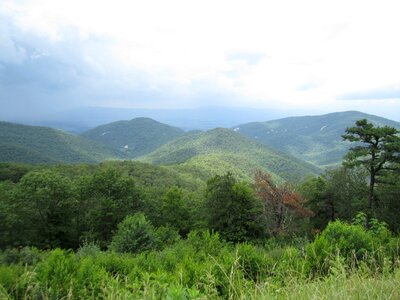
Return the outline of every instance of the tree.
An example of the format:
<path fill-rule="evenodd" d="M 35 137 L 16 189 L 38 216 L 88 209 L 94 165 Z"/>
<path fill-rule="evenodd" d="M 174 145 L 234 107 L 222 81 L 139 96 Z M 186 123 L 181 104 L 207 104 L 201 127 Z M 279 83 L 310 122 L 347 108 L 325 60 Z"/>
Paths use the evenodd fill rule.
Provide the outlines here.
<path fill-rule="evenodd" d="M 144 251 L 149 250 L 156 247 L 157 243 L 157 235 L 155 229 L 152 224 L 148 221 L 143 213 L 136 213 L 135 215 L 131 215 L 126 217 L 122 222 L 118 224 L 118 228 L 115 234 L 113 235 L 112 240 L 110 247 L 113 250 L 120 253 L 127 252 L 136 253 Z"/>
<path fill-rule="evenodd" d="M 118 224 L 127 216 L 135 213 L 141 210 L 143 203 L 143 194 L 140 188 L 137 187 L 133 178 L 122 174 L 116 169 L 112 168 L 96 171 L 92 176 L 81 178 L 81 182 L 78 185 L 80 190 L 79 195 L 80 202 L 83 212 L 80 216 L 81 221 L 86 223 L 83 230 L 88 234 L 87 238 L 98 241 L 103 248 L 108 244 L 111 239 L 113 231 L 116 229 Z"/>
<path fill-rule="evenodd" d="M 400 232 L 400 217 L 399 219 L 400 211 L 400 172 L 392 172 L 384 176 L 384 183 L 377 186 L 376 193 L 376 197 L 378 200 L 377 214 L 377 218 L 387 223 L 392 231 L 396 232 Z"/>
<path fill-rule="evenodd" d="M 298 189 L 301 194 L 306 200 L 307 207 L 312 210 L 314 214 L 310 219 L 313 229 L 324 229 L 329 222 L 338 219 L 351 221 L 358 211 L 363 209 L 363 202 L 368 194 L 368 187 L 365 180 L 366 176 L 366 171 L 362 168 L 350 168 L 341 167 L 340 168 L 329 170 L 320 176 L 309 178 L 302 182 Z"/>
<path fill-rule="evenodd" d="M 177 187 L 171 187 L 165 194 L 163 198 L 162 207 L 162 213 L 163 225 L 167 225 L 174 228 L 178 230 L 181 236 L 185 236 L 189 233 L 191 226 L 191 218 L 190 211 L 188 205 L 188 199 L 185 200 L 183 190 Z"/>
<path fill-rule="evenodd" d="M 26 174 L 20 181 L 15 198 L 19 216 L 23 224 L 21 235 L 25 234 L 30 242 L 28 244 L 46 248 L 62 247 L 67 248 L 73 247 L 73 239 L 74 219 L 73 210 L 76 200 L 70 179 L 54 171 L 48 170 L 43 170 L 39 171 L 32 171 Z"/>
<path fill-rule="evenodd" d="M 262 205 L 259 199 L 255 197 L 252 191 L 246 184 L 236 181 L 232 174 L 228 172 L 224 176 L 217 175 L 208 181 L 205 198 L 205 210 L 208 221 L 208 227 L 220 233 L 221 237 L 229 241 L 238 242 L 248 240 L 259 237 L 263 233 L 261 221 L 262 217 Z"/>
<path fill-rule="evenodd" d="M 387 171 L 391 171 L 395 169 L 394 164 L 400 162 L 400 139 L 398 135 L 400 132 L 395 128 L 387 126 L 379 127 L 375 127 L 365 119 L 356 121 L 356 126 L 346 129 L 346 134 L 342 136 L 344 140 L 357 143 L 357 146 L 351 148 L 345 157 L 344 164 L 349 167 L 362 166 L 368 170 L 369 174 L 368 208 L 370 213 L 374 213 L 375 200 L 374 197 L 374 191 L 376 183 L 379 183 L 379 178 Z"/>
<path fill-rule="evenodd" d="M 271 175 L 258 169 L 255 174 L 255 188 L 257 196 L 264 202 L 264 213 L 268 219 L 273 219 L 273 223 L 272 234 L 277 235 L 284 231 L 285 227 L 285 222 L 289 212 L 290 211 L 303 216 L 308 216 L 312 215 L 312 212 L 303 207 L 304 200 L 299 194 L 291 190 L 289 186 L 278 186 L 273 183 Z"/>

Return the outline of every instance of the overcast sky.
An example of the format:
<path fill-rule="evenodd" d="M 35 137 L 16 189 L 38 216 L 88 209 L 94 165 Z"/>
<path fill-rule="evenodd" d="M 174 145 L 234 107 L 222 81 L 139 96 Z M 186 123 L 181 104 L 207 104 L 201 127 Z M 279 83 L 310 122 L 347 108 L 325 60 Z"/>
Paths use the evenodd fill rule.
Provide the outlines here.
<path fill-rule="evenodd" d="M 290 108 L 320 112 L 358 110 L 400 120 L 400 1 L 304 0 L 283 1 L 185 0 L 136 1 L 42 0 L 0 0 L 0 116 L 44 113 L 81 106 L 184 108 L 204 106 L 235 106 L 283 109 Z"/>

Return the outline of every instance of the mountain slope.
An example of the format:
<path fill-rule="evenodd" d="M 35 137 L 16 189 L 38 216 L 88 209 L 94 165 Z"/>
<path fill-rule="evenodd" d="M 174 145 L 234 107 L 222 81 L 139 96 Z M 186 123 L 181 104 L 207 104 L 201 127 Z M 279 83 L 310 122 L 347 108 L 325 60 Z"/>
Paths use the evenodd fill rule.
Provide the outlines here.
<path fill-rule="evenodd" d="M 355 125 L 355 121 L 365 118 L 379 127 L 385 125 L 400 128 L 400 123 L 383 118 L 355 111 L 349 111 L 316 116 L 292 117 L 272 121 L 249 123 L 236 126 L 233 130 L 277 150 L 282 151 L 319 166 L 323 167 L 340 163 L 343 157 L 347 152 L 351 144 L 342 140 L 341 135 L 345 133 L 345 129 Z"/>
<path fill-rule="evenodd" d="M 85 132 L 81 136 L 86 138 L 115 148 L 124 152 L 131 158 L 149 153 L 164 144 L 179 136 L 184 135 L 184 130 L 164 124 L 148 118 L 136 118 L 129 121 L 119 121 L 100 126 Z"/>
<path fill-rule="evenodd" d="M 309 174 L 315 174 L 320 171 L 317 167 L 288 155 L 280 153 L 241 135 L 229 129 L 218 128 L 205 132 L 199 132 L 187 134 L 161 147 L 148 155 L 137 158 L 142 161 L 162 165 L 174 165 L 174 168 L 191 173 L 196 172 L 198 175 L 203 177 L 230 171 L 244 179 L 250 179 L 256 169 L 261 169 L 269 171 L 279 177 L 293 182 L 298 181 Z"/>
<path fill-rule="evenodd" d="M 0 122 L 0 161 L 5 162 L 42 163 L 52 163 L 63 162 L 68 163 L 91 162 L 97 162 L 109 159 L 123 158 L 123 153 L 117 151 L 106 146 L 57 130 L 45 127 L 29 126 L 5 122 Z"/>

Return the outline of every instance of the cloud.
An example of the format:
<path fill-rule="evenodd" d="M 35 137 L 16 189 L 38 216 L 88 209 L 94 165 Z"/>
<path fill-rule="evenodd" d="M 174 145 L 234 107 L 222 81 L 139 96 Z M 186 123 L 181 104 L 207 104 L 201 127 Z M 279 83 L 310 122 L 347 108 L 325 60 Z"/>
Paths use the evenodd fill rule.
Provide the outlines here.
<path fill-rule="evenodd" d="M 400 84 L 396 84 L 398 85 L 386 86 L 377 88 L 358 91 L 350 92 L 339 96 L 338 99 L 341 100 L 375 100 L 392 99 L 396 99 L 400 100 Z"/>
<path fill-rule="evenodd" d="M 271 108 L 290 107 L 294 109 L 324 110 L 359 109 L 360 99 L 383 99 L 399 98 L 398 92 L 389 85 L 400 77 L 400 45 L 394 37 L 398 35 L 400 20 L 397 15 L 397 1 L 387 0 L 382 3 L 338 0 L 331 3 L 323 3 L 317 0 L 291 1 L 264 1 L 252 0 L 245 2 L 204 0 L 199 2 L 177 0 L 163 1 L 154 0 L 144 1 L 118 0 L 114 2 L 88 0 L 84 1 L 74 0 L 2 0 L 0 4 L 0 117 L 10 114 L 22 113 L 21 107 L 26 107 L 25 114 L 59 110 L 79 105 L 133 107 L 181 107 L 215 105 L 229 105 Z M 381 105 L 369 100 L 368 110 L 381 109 Z M 389 101 L 387 110 L 394 110 L 398 107 Z"/>
<path fill-rule="evenodd" d="M 261 53 L 252 52 L 244 51 L 238 51 L 230 53 L 227 56 L 227 60 L 230 61 L 242 61 L 249 65 L 255 65 L 259 63 L 265 56 L 265 54 Z"/>
<path fill-rule="evenodd" d="M 299 91 L 307 91 L 319 88 L 320 86 L 321 88 L 322 82 L 320 81 L 309 81 L 311 82 L 306 82 L 300 85 L 297 89 Z"/>
<path fill-rule="evenodd" d="M 63 26 L 57 30 L 57 41 L 36 32 L 27 32 L 9 21 L 6 27 L 2 27 L 2 40 L 8 42 L 0 45 L 0 93 L 1 105 L 0 118 L 18 118 L 23 117 L 38 118 L 49 113 L 84 105 L 97 106 L 124 107 L 189 107 L 222 103 L 228 105 L 235 97 L 225 90 L 221 90 L 216 82 L 203 76 L 198 76 L 183 83 L 177 82 L 174 75 L 170 76 L 167 72 L 150 72 L 140 68 L 125 64 L 115 54 L 116 45 L 114 39 L 101 37 L 94 35 L 88 35 L 82 38 L 77 27 L 71 26 Z"/>
<path fill-rule="evenodd" d="M 6 63 L 19 64 L 23 62 L 26 57 L 26 50 L 22 47 L 14 42 L 10 28 L 10 24 L 5 20 L 0 19 L 0 63 Z"/>

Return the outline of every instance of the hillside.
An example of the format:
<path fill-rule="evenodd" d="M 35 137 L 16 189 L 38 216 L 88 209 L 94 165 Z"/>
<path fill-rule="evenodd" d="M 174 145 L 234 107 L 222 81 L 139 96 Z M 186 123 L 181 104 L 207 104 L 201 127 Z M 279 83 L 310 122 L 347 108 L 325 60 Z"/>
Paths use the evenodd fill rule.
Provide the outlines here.
<path fill-rule="evenodd" d="M 196 173 L 196 176 L 204 177 L 229 171 L 244 179 L 250 179 L 256 169 L 262 169 L 270 172 L 279 177 L 290 181 L 295 182 L 303 178 L 309 174 L 315 174 L 320 171 L 317 167 L 285 154 L 280 153 L 245 137 L 228 129 L 217 128 L 206 132 L 198 132 L 187 134 L 161 147 L 155 151 L 145 156 L 137 158 L 142 161 L 162 165 L 171 165 L 182 172 Z"/>
<path fill-rule="evenodd" d="M 105 144 L 123 152 L 131 158 L 146 154 L 151 152 L 159 147 L 175 138 L 184 134 L 184 130 L 167 125 L 148 118 L 136 118 L 129 121 L 119 121 L 100 126 L 85 132 L 81 136 L 91 140 Z"/>
<path fill-rule="evenodd" d="M 117 151 L 106 146 L 57 130 L 45 127 L 29 126 L 5 122 L 0 122 L 0 162 L 46 163 L 57 163 L 61 162 L 68 163 L 91 162 L 97 162 L 109 159 L 123 158 L 123 153 Z"/>
<path fill-rule="evenodd" d="M 345 129 L 354 125 L 356 120 L 365 118 L 376 125 L 381 126 L 385 125 L 400 128 L 400 123 L 376 116 L 354 111 L 348 111 L 316 116 L 291 117 L 272 121 L 249 123 L 236 126 L 233 130 L 279 151 L 282 151 L 321 167 L 325 167 L 331 165 L 339 164 L 351 145 L 347 142 L 343 141 L 341 135 L 345 133 Z"/>

